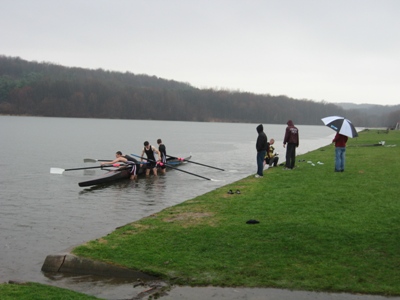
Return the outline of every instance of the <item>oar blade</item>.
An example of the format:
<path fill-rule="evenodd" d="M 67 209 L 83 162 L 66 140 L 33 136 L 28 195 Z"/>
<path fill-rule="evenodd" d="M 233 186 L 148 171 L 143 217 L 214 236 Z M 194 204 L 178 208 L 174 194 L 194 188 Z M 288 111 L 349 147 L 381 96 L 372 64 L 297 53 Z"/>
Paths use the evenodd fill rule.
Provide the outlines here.
<path fill-rule="evenodd" d="M 99 159 L 85 158 L 84 161 L 84 163 L 88 163 L 103 162 L 111 161 L 114 159 L 103 160 L 105 159 Z"/>
<path fill-rule="evenodd" d="M 193 160 L 189 160 L 181 158 L 180 158 L 173 156 L 167 155 L 167 157 L 178 159 L 180 161 L 188 162 L 191 163 L 214 169 L 222 171 L 226 171 L 224 169 L 208 165 L 192 161 Z"/>
<path fill-rule="evenodd" d="M 97 159 L 85 158 L 84 161 L 84 163 L 94 163 L 98 161 Z"/>
<path fill-rule="evenodd" d="M 50 168 L 50 173 L 53 174 L 64 174 L 62 173 L 66 170 L 65 169 L 59 168 Z"/>

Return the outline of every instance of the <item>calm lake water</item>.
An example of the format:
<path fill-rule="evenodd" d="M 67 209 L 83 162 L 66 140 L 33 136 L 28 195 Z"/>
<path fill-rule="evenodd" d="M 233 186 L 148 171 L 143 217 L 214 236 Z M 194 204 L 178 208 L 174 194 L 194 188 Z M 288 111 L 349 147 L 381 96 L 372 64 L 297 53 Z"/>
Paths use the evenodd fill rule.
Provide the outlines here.
<path fill-rule="evenodd" d="M 44 276 L 40 270 L 47 255 L 60 253 L 71 247 L 105 235 L 118 227 L 248 176 L 256 173 L 256 160 L 255 141 L 257 137 L 256 124 L 121 120 L 23 117 L 0 116 L 0 208 L 0 283 L 13 279 L 38 282 L 60 286 L 104 297 L 103 289 L 111 289 L 113 282 L 68 278 L 51 278 Z M 101 188 L 80 188 L 77 183 L 105 172 L 100 170 L 66 172 L 62 175 L 50 174 L 50 167 L 69 168 L 96 166 L 96 164 L 83 163 L 83 158 L 113 159 L 115 152 L 119 150 L 126 154 L 140 154 L 145 140 L 156 146 L 156 138 L 162 138 L 169 155 L 185 157 L 191 154 L 193 161 L 224 168 L 224 172 L 189 163 L 180 168 L 213 179 L 209 181 L 172 169 L 164 176 L 141 178 L 138 182 L 124 181 Z M 324 126 L 298 126 L 300 134 L 300 146 L 296 153 L 305 153 L 330 143 L 335 132 Z M 269 138 L 276 138 L 275 148 L 282 160 L 285 154 L 282 142 L 286 125 L 263 125 Z"/>

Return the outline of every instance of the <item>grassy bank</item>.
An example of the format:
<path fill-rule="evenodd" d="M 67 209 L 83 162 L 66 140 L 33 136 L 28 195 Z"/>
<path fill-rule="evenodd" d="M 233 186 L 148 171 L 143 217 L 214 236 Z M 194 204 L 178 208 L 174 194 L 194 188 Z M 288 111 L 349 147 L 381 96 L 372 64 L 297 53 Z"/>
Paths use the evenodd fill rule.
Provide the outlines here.
<path fill-rule="evenodd" d="M 35 283 L 15 284 L 10 284 L 4 283 L 0 285 L 0 299 L 5 300 L 16 300 L 14 299 L 23 300 L 40 300 L 44 299 L 51 300 L 79 300 L 100 299 L 95 297 L 75 292 L 60 288 Z"/>
<path fill-rule="evenodd" d="M 371 294 L 400 295 L 400 213 L 399 191 L 400 147 L 400 131 L 394 131 L 384 134 L 377 131 L 363 131 L 357 139 L 349 139 L 345 173 L 334 173 L 334 146 L 330 145 L 297 157 L 297 168 L 291 171 L 285 171 L 280 167 L 267 170 L 263 179 L 249 177 L 122 227 L 111 234 L 73 249 L 75 254 L 156 274 L 177 284 L 196 285 L 271 287 L 306 290 L 354 292 Z M 387 145 L 399 145 L 394 147 L 364 146 L 377 143 L 384 139 Z M 240 190 L 240 194 L 226 194 L 229 189 Z M 250 219 L 258 220 L 259 224 L 245 224 Z"/>

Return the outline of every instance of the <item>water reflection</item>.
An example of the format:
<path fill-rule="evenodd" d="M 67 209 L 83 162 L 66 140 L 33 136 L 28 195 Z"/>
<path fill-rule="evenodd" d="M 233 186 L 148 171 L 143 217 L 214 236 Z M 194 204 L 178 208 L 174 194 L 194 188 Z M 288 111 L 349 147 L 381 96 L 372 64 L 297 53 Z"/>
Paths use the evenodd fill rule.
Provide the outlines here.
<path fill-rule="evenodd" d="M 80 275 L 64 273 L 42 272 L 44 276 L 51 280 L 58 281 L 62 281 L 74 283 L 88 282 L 92 283 L 94 282 L 99 283 L 97 282 L 105 283 L 113 285 L 127 284 L 138 281 L 149 282 L 160 281 L 160 279 L 154 276 L 149 275 L 138 271 L 136 276 L 132 276 L 129 278 L 114 277 L 110 277 L 91 275 Z"/>
<path fill-rule="evenodd" d="M 163 202 L 166 196 L 166 188 L 168 180 L 167 178 L 168 172 L 164 176 L 164 174 L 156 176 L 151 175 L 148 177 L 142 177 L 137 180 L 124 179 L 109 183 L 89 187 L 79 191 L 79 195 L 83 196 L 89 194 L 103 193 L 106 191 L 112 193 L 112 197 L 115 198 L 117 203 L 125 204 L 128 201 L 136 201 L 137 205 L 150 206 L 154 206 Z"/>
<path fill-rule="evenodd" d="M 88 193 L 92 193 L 98 191 L 106 189 L 112 189 L 117 190 L 124 189 L 128 187 L 137 182 L 133 181 L 129 179 L 120 179 L 122 180 L 115 181 L 113 182 L 96 185 L 90 187 L 86 187 L 78 193 L 81 195 Z"/>

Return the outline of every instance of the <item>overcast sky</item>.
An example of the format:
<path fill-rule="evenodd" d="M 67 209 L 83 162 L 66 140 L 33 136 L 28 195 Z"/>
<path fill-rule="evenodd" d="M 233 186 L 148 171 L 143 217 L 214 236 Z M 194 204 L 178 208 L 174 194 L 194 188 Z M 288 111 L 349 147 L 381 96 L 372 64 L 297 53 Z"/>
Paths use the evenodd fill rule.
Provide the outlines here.
<path fill-rule="evenodd" d="M 316 101 L 366 103 L 388 105 L 400 104 L 400 0 L 195 0 L 0 0 L 0 55 L 19 57 L 30 61 L 47 62 L 69 66 L 146 74 L 189 83 L 196 87 L 236 90 L 260 94 L 283 95 L 298 99 L 307 99 Z"/>

